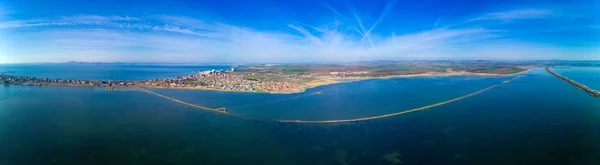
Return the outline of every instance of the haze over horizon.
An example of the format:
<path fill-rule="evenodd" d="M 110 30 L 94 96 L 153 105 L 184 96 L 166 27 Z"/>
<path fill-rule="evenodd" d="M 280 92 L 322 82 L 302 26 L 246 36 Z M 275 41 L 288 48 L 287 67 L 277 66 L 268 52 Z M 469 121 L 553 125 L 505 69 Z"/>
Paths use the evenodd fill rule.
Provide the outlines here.
<path fill-rule="evenodd" d="M 169 1 L 163 0 L 141 1 L 121 1 L 111 0 L 90 2 L 70 0 L 48 1 L 11 0 L 0 2 L 0 63 L 61 62 L 73 61 L 90 62 L 217 63 L 261 63 L 320 62 L 342 62 L 384 60 L 545 60 L 553 59 L 568 60 L 600 60 L 600 0 L 563 1 L 511 2 L 497 0 L 490 0 L 474 2 L 465 0 L 451 1 L 428 0 L 416 2 L 385 0 L 372 2 L 331 0 L 283 1 L 246 0 L 236 1 Z"/>

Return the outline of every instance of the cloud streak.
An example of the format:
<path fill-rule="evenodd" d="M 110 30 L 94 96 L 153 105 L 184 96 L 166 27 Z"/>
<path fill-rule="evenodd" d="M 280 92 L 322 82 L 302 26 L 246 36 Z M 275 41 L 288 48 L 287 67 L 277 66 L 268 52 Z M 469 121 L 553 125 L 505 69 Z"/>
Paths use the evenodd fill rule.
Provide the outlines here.
<path fill-rule="evenodd" d="M 2 40 L 6 45 L 3 51 L 4 62 L 77 61 L 94 61 L 153 62 L 334 62 L 387 59 L 450 59 L 464 57 L 472 46 L 501 38 L 506 38 L 506 31 L 467 24 L 453 27 L 441 27 L 409 33 L 386 33 L 386 37 L 371 38 L 377 26 L 391 9 L 395 2 L 386 5 L 373 25 L 366 30 L 357 14 L 351 12 L 361 29 L 356 28 L 353 24 L 335 22 L 318 26 L 314 26 L 302 23 L 288 24 L 291 32 L 281 31 L 268 31 L 199 19 L 193 17 L 164 15 L 142 17 L 81 15 L 25 20 L 13 20 L 0 22 L 0 31 L 28 28 L 60 27 L 24 33 L 10 34 Z M 485 14 L 465 21 L 470 22 L 495 20 L 499 21 L 541 18 L 553 15 L 551 11 L 535 9 L 526 9 Z M 324 2 L 319 1 L 336 15 L 345 20 L 343 15 Z M 477 48 L 478 51 L 470 54 L 478 54 L 483 59 L 486 53 Z M 546 52 L 538 46 L 536 50 L 522 52 Z M 357 32 L 360 36 L 348 32 L 348 30 Z M 366 38 L 370 45 L 362 44 Z M 504 42 L 500 48 L 508 48 Z"/>
<path fill-rule="evenodd" d="M 365 32 L 362 40 L 364 40 L 366 38 L 368 39 L 372 47 L 373 47 L 373 44 L 370 37 L 371 32 L 375 29 L 378 24 L 382 21 L 385 16 L 390 10 L 397 1 L 398 0 L 395 0 L 388 4 L 387 3 L 384 9 L 374 24 Z M 363 30 L 364 32 L 364 27 Z M 358 20 L 358 17 L 357 18 Z"/>
<path fill-rule="evenodd" d="M 318 1 L 331 11 L 344 20 L 344 22 L 347 22 L 346 18 L 336 10 L 332 7 L 324 2 L 320 0 Z M 357 27 L 352 24 L 349 25 L 359 34 L 364 37 L 365 36 L 363 32 L 364 31 L 364 27 L 363 29 L 362 27 L 363 31 L 359 30 Z M 360 22 L 359 25 L 361 24 Z"/>
<path fill-rule="evenodd" d="M 80 15 L 76 16 L 66 16 L 55 18 L 38 19 L 24 20 L 16 20 L 8 21 L 0 23 L 0 29 L 5 28 L 35 27 L 36 26 L 65 26 L 72 25 L 70 26 L 81 25 L 104 25 L 102 26 L 111 25 L 123 25 L 119 23 L 139 20 L 138 18 L 126 16 L 108 16 L 86 15 Z"/>
<path fill-rule="evenodd" d="M 72 60 L 87 61 L 91 60 L 112 61 L 129 61 L 134 59 L 155 60 L 173 62 L 191 61 L 206 62 L 216 61 L 235 62 L 272 62 L 285 61 L 308 62 L 315 59 L 326 61 L 352 61 L 368 59 L 376 59 L 384 55 L 396 55 L 406 53 L 412 53 L 429 49 L 443 48 L 453 44 L 461 44 L 465 38 L 491 33 L 492 32 L 479 29 L 438 29 L 407 35 L 398 36 L 374 41 L 378 49 L 362 45 L 359 38 L 342 32 L 343 27 L 335 26 L 323 26 L 318 37 L 302 27 L 290 24 L 289 27 L 296 30 L 300 35 L 272 32 L 263 32 L 251 29 L 219 23 L 205 23 L 204 21 L 187 18 L 183 21 L 177 17 L 170 17 L 169 24 L 153 25 L 143 30 L 159 32 L 165 32 L 165 34 L 155 33 L 141 34 L 133 31 L 118 29 L 92 30 L 60 29 L 46 32 L 21 35 L 21 37 L 35 40 L 36 49 L 27 49 L 13 50 L 11 54 L 25 54 L 38 60 L 51 61 L 56 59 L 63 60 L 73 56 Z M 132 19 L 122 23 L 129 24 L 139 19 Z M 80 21 L 89 24 L 98 24 L 94 21 Z M 23 28 L 28 26 L 12 26 L 16 28 Z M 184 23 L 190 21 L 196 22 L 192 24 Z M 62 58 L 53 58 L 57 56 Z"/>
<path fill-rule="evenodd" d="M 471 19 L 468 21 L 478 21 L 493 20 L 510 21 L 508 20 L 526 19 L 545 18 L 554 14 L 553 11 L 549 10 L 539 9 L 517 9 L 519 10 L 515 10 L 500 12 L 489 13 L 482 16 Z"/>
<path fill-rule="evenodd" d="M 322 45 L 322 41 L 318 38 L 314 36 L 308 31 L 305 29 L 301 27 L 290 24 L 287 26 L 297 31 L 306 37 L 308 37 L 313 43 L 318 45 Z"/>

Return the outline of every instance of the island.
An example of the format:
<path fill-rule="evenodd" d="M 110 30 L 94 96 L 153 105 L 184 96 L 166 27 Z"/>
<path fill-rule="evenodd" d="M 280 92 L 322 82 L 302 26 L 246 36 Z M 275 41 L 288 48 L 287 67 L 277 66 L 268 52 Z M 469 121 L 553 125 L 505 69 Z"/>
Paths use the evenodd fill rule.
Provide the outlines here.
<path fill-rule="evenodd" d="M 236 65 L 227 70 L 200 70 L 191 75 L 163 79 L 143 80 L 91 80 L 57 79 L 12 75 L 0 72 L 0 84 L 9 85 L 38 86 L 66 86 L 89 87 L 104 87 L 110 90 L 114 88 L 155 88 L 201 90 L 211 90 L 245 92 L 259 92 L 285 94 L 302 92 L 307 89 L 330 84 L 378 78 L 408 77 L 423 76 L 458 76 L 462 75 L 481 76 L 506 76 L 520 73 L 537 66 L 530 63 L 523 63 L 488 61 L 373 61 L 338 64 L 250 64 Z"/>

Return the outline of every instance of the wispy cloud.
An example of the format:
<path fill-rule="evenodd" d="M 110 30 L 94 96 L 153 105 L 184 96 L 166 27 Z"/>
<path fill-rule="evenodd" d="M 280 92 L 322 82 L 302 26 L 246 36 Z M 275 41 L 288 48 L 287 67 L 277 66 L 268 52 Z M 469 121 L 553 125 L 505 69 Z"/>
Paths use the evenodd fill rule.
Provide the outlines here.
<path fill-rule="evenodd" d="M 397 1 L 398 0 L 395 0 L 385 6 L 384 10 L 383 10 L 378 18 L 374 24 L 364 33 L 363 40 L 366 38 L 367 39 L 368 39 L 372 47 L 373 45 L 373 44 L 370 37 L 371 32 L 375 29 L 377 25 L 381 22 L 386 15 Z M 359 18 L 357 17 L 356 17 L 357 19 Z"/>
<path fill-rule="evenodd" d="M 352 12 L 351 12 L 359 26 L 361 31 L 361 33 L 360 34 L 364 37 L 361 40 L 361 44 L 364 40 L 365 37 L 368 41 L 371 47 L 374 48 L 374 45 L 370 37 L 367 33 L 367 31 L 365 27 L 364 27 L 362 22 L 361 20 L 356 13 Z"/>
<path fill-rule="evenodd" d="M 332 7 L 326 3 L 321 0 L 318 1 L 318 2 L 325 6 L 327 8 L 331 11 L 333 12 L 338 16 L 342 17 L 344 16 Z"/>
<path fill-rule="evenodd" d="M 159 26 L 154 26 L 153 25 L 152 30 L 159 31 L 171 32 L 185 34 L 192 35 L 200 37 L 210 37 L 208 38 L 215 37 L 215 36 L 205 32 L 197 32 L 190 29 L 185 28 L 180 26 L 168 25 L 163 25 Z"/>
<path fill-rule="evenodd" d="M 210 23 L 197 19 L 186 17 L 169 16 L 152 25 L 141 24 L 140 18 L 114 17 L 88 17 L 84 19 L 80 17 L 61 17 L 60 21 L 41 20 L 27 21 L 22 21 L 19 26 L 3 26 L 7 28 L 21 28 L 35 26 L 68 25 L 74 24 L 97 25 L 107 23 L 125 25 L 157 32 L 164 32 L 168 34 L 152 33 L 141 34 L 133 31 L 123 31 L 118 29 L 96 30 L 77 30 L 68 28 L 48 32 L 23 35 L 20 37 L 33 39 L 35 48 L 10 50 L 10 54 L 26 54 L 33 59 L 46 61 L 63 60 L 67 59 L 85 61 L 93 60 L 108 61 L 128 61 L 136 59 L 153 60 L 174 62 L 191 61 L 205 62 L 214 61 L 239 62 L 266 62 L 289 61 L 305 62 L 317 59 L 324 61 L 350 61 L 381 58 L 381 56 L 412 57 L 426 56 L 426 50 L 447 48 L 453 45 L 478 40 L 483 36 L 494 33 L 483 29 L 436 29 L 376 40 L 372 42 L 378 49 L 362 45 L 359 38 L 343 32 L 344 27 L 338 25 L 324 26 L 318 31 L 319 35 L 314 35 L 306 29 L 301 26 L 290 24 L 289 27 L 296 30 L 300 35 L 275 32 L 264 32 L 242 27 L 220 23 Z M 182 35 L 171 35 L 167 33 L 174 33 Z M 113 28 L 118 26 L 109 25 Z"/>
<path fill-rule="evenodd" d="M 360 29 L 345 20 L 343 15 L 324 2 L 320 1 L 327 8 L 345 21 L 343 22 L 333 21 L 332 23 L 314 26 L 298 22 L 289 24 L 290 31 L 266 31 L 190 17 L 165 15 L 141 17 L 82 15 L 24 20 L 0 21 L 0 32 L 4 29 L 27 28 L 41 28 L 45 26 L 59 26 L 50 30 L 13 34 L 11 39 L 1 39 L 8 47 L 4 48 L 4 57 L 14 61 L 80 61 L 183 62 L 300 62 L 323 61 L 347 61 L 389 59 L 461 58 L 460 53 L 469 54 L 464 51 L 472 45 L 499 38 L 505 37 L 505 31 L 467 24 L 462 26 L 446 27 L 437 27 L 409 33 L 400 33 L 388 32 L 384 35 L 371 38 L 373 34 L 378 35 L 375 30 L 394 4 L 387 4 L 373 25 L 366 29 L 355 12 L 350 12 L 359 24 Z M 465 21 L 499 20 L 500 21 L 545 17 L 554 14 L 550 11 L 537 9 L 527 9 L 485 14 Z M 368 45 L 362 43 L 366 39 L 370 41 Z"/>
<path fill-rule="evenodd" d="M 153 16 L 148 19 L 155 19 L 162 23 L 169 24 L 175 26 L 183 27 L 193 29 L 200 29 L 206 31 L 214 31 L 220 28 L 214 25 L 216 24 L 212 24 L 209 22 L 191 17 L 183 16 L 182 16 L 181 16 L 159 15 L 161 16 Z"/>
<path fill-rule="evenodd" d="M 171 21 L 165 21 L 173 24 L 157 23 L 146 30 L 166 33 L 140 33 L 133 31 L 125 31 L 117 29 L 91 30 L 64 29 L 20 35 L 21 38 L 28 39 L 35 42 L 26 45 L 36 45 L 35 48 L 9 50 L 11 54 L 26 54 L 33 59 L 46 61 L 63 60 L 70 57 L 74 60 L 84 61 L 95 60 L 107 61 L 154 60 L 169 62 L 195 61 L 202 62 L 216 61 L 235 62 L 270 62 L 287 61 L 308 62 L 317 59 L 324 61 L 352 61 L 368 59 L 377 59 L 384 55 L 403 56 L 402 53 L 412 53 L 421 52 L 430 49 L 443 49 L 452 45 L 478 40 L 477 36 L 494 33 L 483 29 L 437 29 L 388 38 L 384 38 L 374 41 L 378 49 L 360 44 L 361 38 L 342 32 L 345 27 L 335 26 L 324 26 L 318 31 L 319 35 L 314 35 L 306 29 L 300 26 L 290 24 L 289 27 L 296 30 L 300 35 L 275 32 L 264 32 L 242 27 L 219 23 L 208 23 L 204 21 L 186 17 L 187 24 L 172 22 L 180 18 L 173 16 Z M 138 19 L 132 19 L 122 24 L 131 24 Z M 426 54 L 412 54 L 411 57 L 417 58 Z M 90 24 L 99 23 L 86 21 Z M 182 34 L 173 35 L 169 33 Z"/>
<path fill-rule="evenodd" d="M 541 9 L 517 9 L 519 10 L 515 10 L 500 12 L 489 13 L 482 16 L 471 19 L 468 21 L 476 21 L 491 20 L 495 20 L 506 21 L 518 19 L 525 19 L 544 18 L 550 16 L 554 14 L 553 11 L 549 10 Z"/>
<path fill-rule="evenodd" d="M 314 36 L 308 31 L 302 27 L 293 25 L 291 24 L 290 24 L 287 26 L 297 31 L 306 37 L 308 37 L 311 41 L 312 39 L 313 43 L 317 44 L 318 45 L 322 45 L 322 41 L 316 37 Z"/>
<path fill-rule="evenodd" d="M 47 26 L 54 26 L 77 25 L 124 25 L 120 23 L 132 21 L 139 20 L 138 18 L 126 16 L 108 16 L 86 15 L 78 15 L 76 16 L 66 16 L 55 18 L 48 18 L 25 20 L 15 20 L 3 22 L 0 23 L 0 28 L 15 28 L 24 27 Z"/>
<path fill-rule="evenodd" d="M 332 7 L 326 3 L 320 0 L 318 1 L 331 11 L 344 20 L 344 22 L 348 22 L 346 18 L 340 13 Z M 352 24 L 349 25 L 356 31 L 354 32 L 358 32 L 357 33 L 364 37 L 365 36 L 363 32 L 364 31 L 364 27 L 363 26 L 362 31 L 357 28 L 357 27 Z M 361 24 L 359 21 L 359 25 Z"/>

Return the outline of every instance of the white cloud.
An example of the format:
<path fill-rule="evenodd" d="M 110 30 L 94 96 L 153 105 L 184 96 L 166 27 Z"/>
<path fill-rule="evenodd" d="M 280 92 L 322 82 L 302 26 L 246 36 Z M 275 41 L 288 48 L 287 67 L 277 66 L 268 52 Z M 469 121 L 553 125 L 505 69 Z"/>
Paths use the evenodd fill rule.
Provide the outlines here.
<path fill-rule="evenodd" d="M 190 17 L 184 16 L 177 16 L 162 15 L 158 16 L 153 16 L 152 19 L 155 19 L 161 22 L 175 26 L 177 26 L 195 29 L 201 29 L 210 31 L 211 30 L 215 30 L 217 27 L 214 26 L 209 23 L 205 22 L 205 21 Z"/>
<path fill-rule="evenodd" d="M 505 21 L 519 19 L 527 19 L 542 18 L 547 17 L 554 14 L 551 10 L 537 9 L 517 9 L 519 10 L 514 10 L 501 12 L 489 13 L 482 16 L 471 19 L 468 21 L 473 21 L 492 20 L 498 20 Z"/>
<path fill-rule="evenodd" d="M 68 17 L 59 17 L 51 19 L 16 20 L 0 22 L 0 29 L 33 27 L 38 26 L 65 26 L 57 29 L 32 32 L 14 33 L 9 37 L 0 40 L 11 45 L 4 50 L 7 57 L 18 62 L 53 61 L 113 61 L 136 62 L 312 62 L 372 60 L 385 59 L 450 59 L 464 57 L 471 55 L 486 56 L 481 50 L 468 46 L 494 38 L 502 37 L 504 33 L 500 30 L 491 30 L 484 27 L 437 28 L 399 35 L 393 33 L 389 36 L 378 36 L 372 33 L 377 23 L 365 30 L 361 23 L 361 32 L 351 24 L 336 22 L 319 26 L 313 26 L 301 23 L 288 25 L 290 32 L 261 31 L 254 29 L 182 16 L 154 16 L 143 18 L 123 16 L 109 16 L 79 15 Z M 500 20 L 538 18 L 551 14 L 551 11 L 529 9 L 487 14 L 470 20 Z M 515 53 L 528 47 L 516 46 L 512 53 L 522 55 L 539 51 L 520 51 L 526 53 Z M 511 49 L 507 46 L 495 46 L 492 51 Z M 361 35 L 351 34 L 347 33 L 348 29 L 355 29 Z M 493 52 L 487 56 L 504 56 Z M 94 25 L 94 27 L 82 27 L 76 25 Z M 362 42 L 364 38 L 370 39 L 368 44 Z M 377 22 L 386 14 L 384 10 Z M 341 15 L 332 8 L 328 7 L 336 14 Z M 467 48 L 474 49 L 470 52 Z"/>
<path fill-rule="evenodd" d="M 139 20 L 138 18 L 126 16 L 122 17 L 123 16 L 108 16 L 86 15 L 79 15 L 75 16 L 64 17 L 66 16 L 55 18 L 36 19 L 26 20 L 15 20 L 0 22 L 0 29 L 5 28 L 20 28 L 25 27 L 48 26 L 54 26 L 77 25 L 103 25 L 124 26 L 123 22 L 128 22 L 132 21 Z"/>
<path fill-rule="evenodd" d="M 287 26 L 297 31 L 301 34 L 310 39 L 313 43 L 318 45 L 322 45 L 322 41 L 316 37 L 314 36 L 308 31 L 302 27 L 290 24 Z"/>
<path fill-rule="evenodd" d="M 22 61 L 51 61 L 68 59 L 82 61 L 98 60 L 107 61 L 141 61 L 188 62 L 192 61 L 201 62 L 221 61 L 226 62 L 300 62 L 323 61 L 348 61 L 365 60 L 383 58 L 403 58 L 411 54 L 411 58 L 417 58 L 427 56 L 426 52 L 430 50 L 447 48 L 453 45 L 469 42 L 480 39 L 485 35 L 489 35 L 494 32 L 483 29 L 435 29 L 412 34 L 400 35 L 393 38 L 387 37 L 372 41 L 375 46 L 361 44 L 361 37 L 343 33 L 343 28 L 338 25 L 325 25 L 319 28 L 318 35 L 314 35 L 303 27 L 289 24 L 290 28 L 296 30 L 300 35 L 277 32 L 265 32 L 247 28 L 219 23 L 211 23 L 186 17 L 169 17 L 163 21 L 171 24 L 153 25 L 146 28 L 151 32 L 141 33 L 132 31 L 115 29 L 107 30 L 87 30 L 63 29 L 25 34 L 13 34 L 24 40 L 21 44 L 9 51 L 14 55 L 27 54 L 21 57 Z M 65 17 L 60 20 L 77 20 L 75 21 L 24 21 L 19 24 L 30 26 L 45 26 L 40 23 L 51 22 L 54 26 L 59 22 L 67 24 L 101 24 L 105 22 L 112 23 L 123 20 L 128 24 L 138 19 L 126 19 L 126 17 L 90 17 Z M 415 52 L 424 53 L 416 56 Z"/>
<path fill-rule="evenodd" d="M 367 39 L 370 43 L 373 48 L 373 44 L 371 38 L 371 33 L 376 27 L 383 19 L 388 12 L 389 12 L 392 7 L 397 1 L 398 0 L 395 0 L 390 3 L 386 5 L 386 6 L 376 21 L 367 31 L 363 33 L 364 35 L 362 40 Z M 356 17 L 357 19 L 358 21 L 358 17 Z M 364 32 L 364 29 L 363 30 Z"/>

